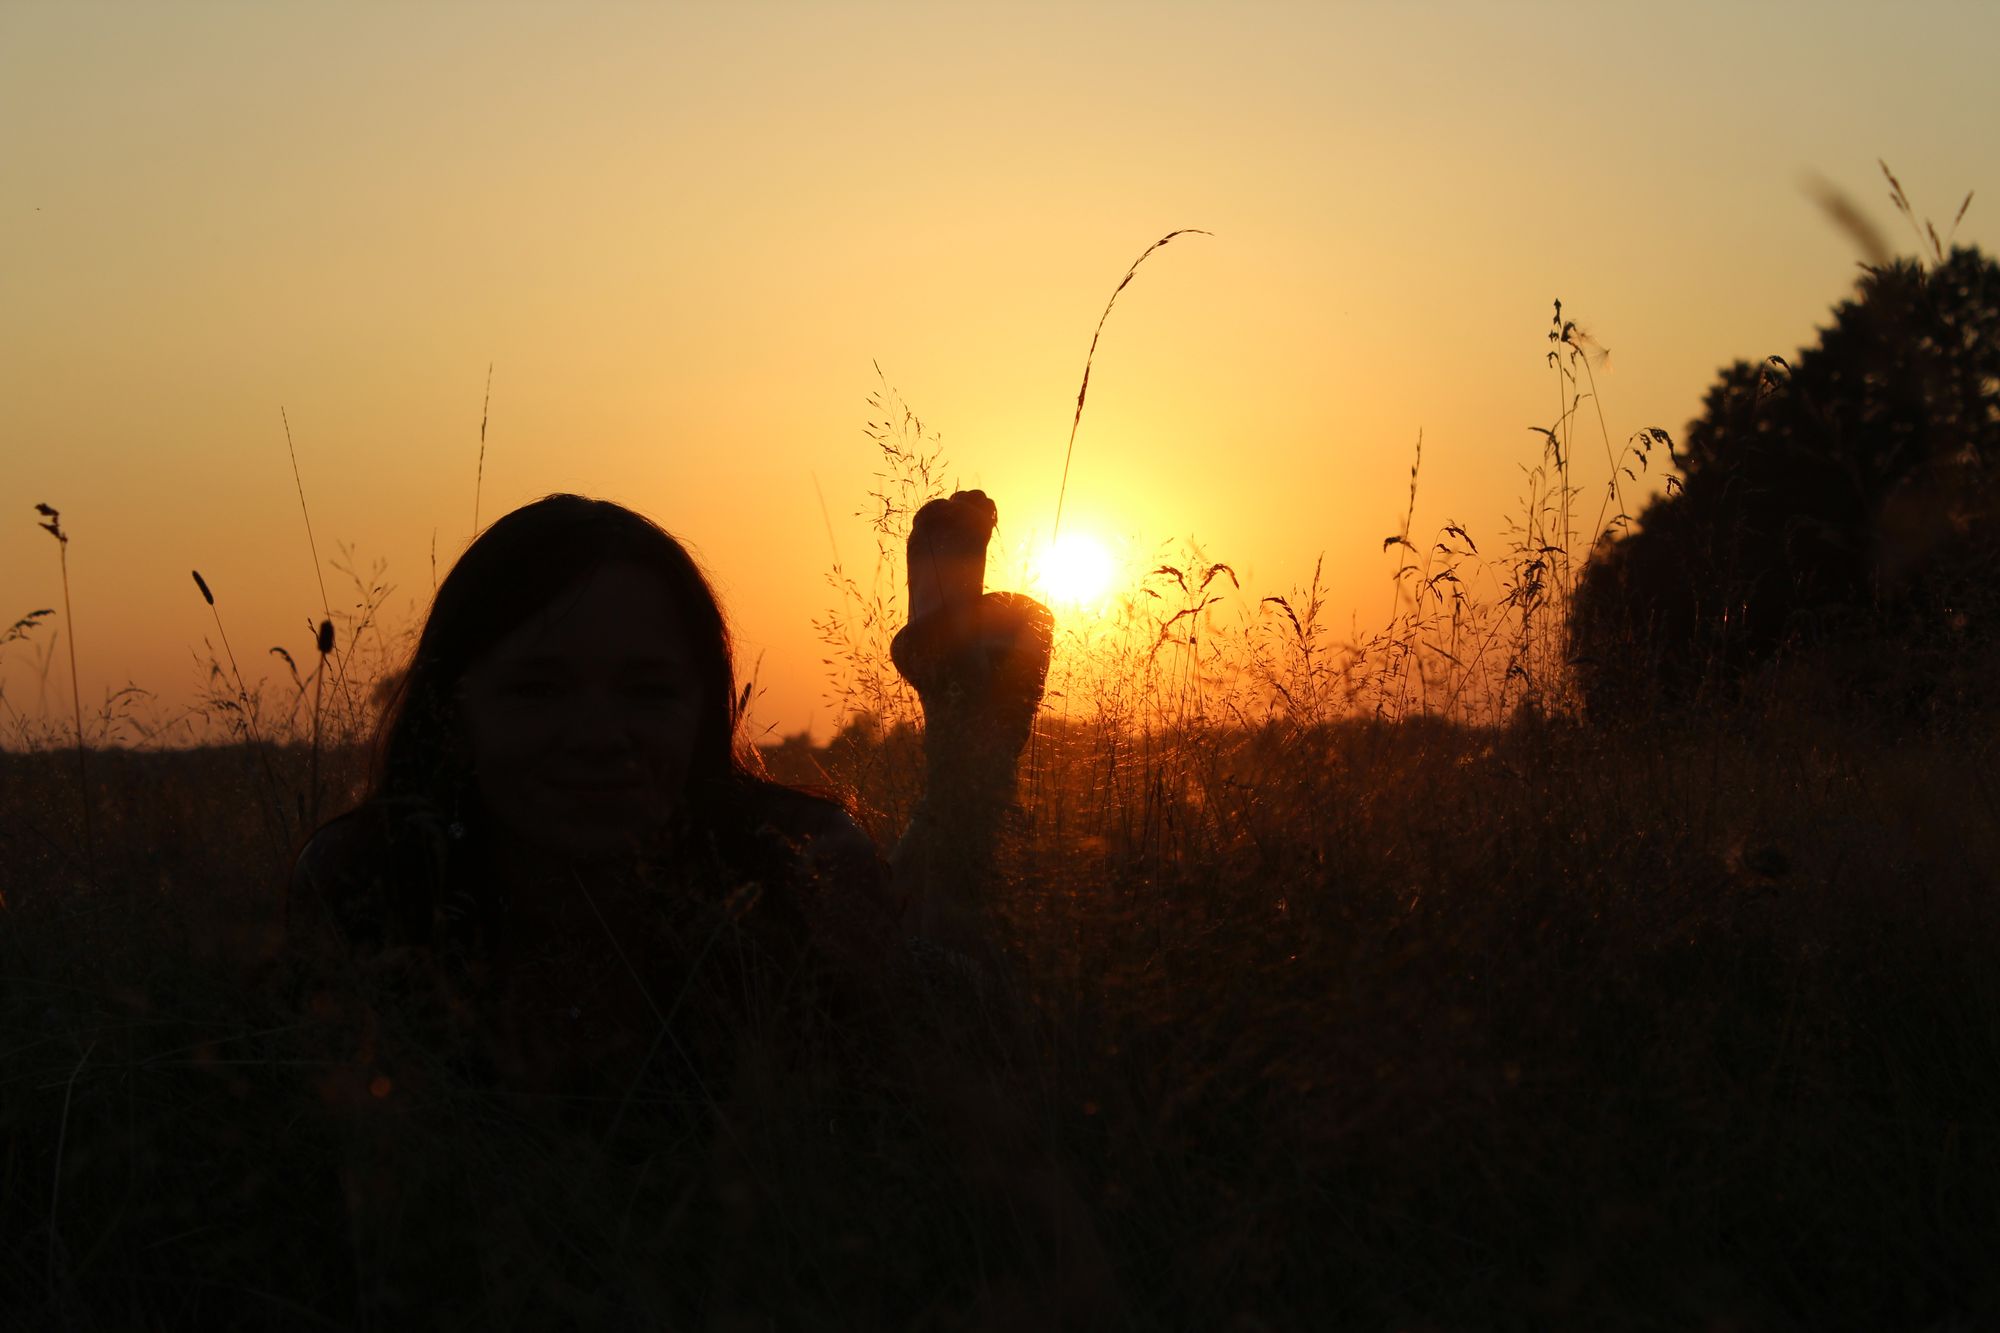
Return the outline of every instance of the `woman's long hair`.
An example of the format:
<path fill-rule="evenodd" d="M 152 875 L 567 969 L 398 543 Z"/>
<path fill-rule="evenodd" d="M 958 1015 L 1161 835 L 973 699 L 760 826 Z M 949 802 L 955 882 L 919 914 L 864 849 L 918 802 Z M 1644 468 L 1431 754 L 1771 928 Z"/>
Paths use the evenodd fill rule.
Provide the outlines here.
<path fill-rule="evenodd" d="M 770 802 L 792 794 L 764 778 L 737 742 L 738 712 L 731 639 L 722 610 L 705 575 L 681 543 L 649 519 L 614 502 L 556 493 L 516 509 L 492 524 L 467 548 L 438 588 L 407 670 L 392 688 L 376 732 L 374 770 L 364 807 L 427 812 L 459 839 L 478 832 L 478 808 L 468 747 L 457 704 L 458 687 L 466 671 L 506 635 L 608 562 L 631 562 L 655 573 L 673 603 L 697 679 L 697 729 L 677 819 L 704 845 L 727 856 L 768 812 Z"/>

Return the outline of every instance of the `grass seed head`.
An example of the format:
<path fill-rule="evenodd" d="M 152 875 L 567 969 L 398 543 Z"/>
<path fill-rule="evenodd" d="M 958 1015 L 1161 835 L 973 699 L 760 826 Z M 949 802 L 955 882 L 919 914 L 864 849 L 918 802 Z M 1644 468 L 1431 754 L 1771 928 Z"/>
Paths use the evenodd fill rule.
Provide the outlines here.
<path fill-rule="evenodd" d="M 70 538 L 61 530 L 59 511 L 44 503 L 37 503 L 34 509 L 46 519 L 39 526 L 50 533 L 65 546 Z"/>

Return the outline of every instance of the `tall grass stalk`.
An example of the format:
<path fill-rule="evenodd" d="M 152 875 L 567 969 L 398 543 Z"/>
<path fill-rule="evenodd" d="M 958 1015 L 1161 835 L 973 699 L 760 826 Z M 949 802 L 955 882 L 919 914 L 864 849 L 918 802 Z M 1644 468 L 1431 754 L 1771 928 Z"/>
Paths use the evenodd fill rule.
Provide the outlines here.
<path fill-rule="evenodd" d="M 479 448 L 476 468 L 474 504 L 472 518 L 472 536 L 476 538 L 480 530 L 479 522 L 481 495 L 483 484 L 483 468 L 490 403 L 490 393 L 493 363 L 489 362 L 482 404 L 482 413 L 479 431 Z"/>
<path fill-rule="evenodd" d="M 334 628 L 330 617 L 322 620 L 317 632 L 316 640 L 319 662 L 315 675 L 315 695 L 309 783 L 310 787 L 310 806 L 308 827 L 317 827 L 319 820 L 320 784 L 320 758 L 322 745 L 323 693 L 327 662 L 334 648 Z"/>
<path fill-rule="evenodd" d="M 208 584 L 197 569 L 190 574 L 210 610 L 237 686 L 236 708 L 243 721 L 245 739 L 257 756 L 265 779 L 265 795 L 274 817 L 272 832 L 275 854 L 280 855 L 289 835 L 282 801 L 278 799 L 279 785 L 270 764 L 270 758 L 258 732 L 256 722 L 256 700 L 248 689 L 219 614 L 215 598 Z"/>
<path fill-rule="evenodd" d="M 1155 251 L 1182 235 L 1193 234 L 1213 236 L 1212 232 L 1195 228 L 1182 228 L 1170 232 L 1153 243 L 1135 259 L 1113 290 L 1095 327 L 1087 355 L 1068 439 L 1051 538 L 1052 545 L 1059 534 L 1067 482 L 1082 411 L 1086 401 L 1094 355 L 1103 329 L 1119 295 L 1132 280 L 1141 264 Z"/>
<path fill-rule="evenodd" d="M 58 540 L 65 623 L 68 630 L 67 649 L 72 685 L 74 732 L 77 761 L 79 802 L 81 809 L 84 835 L 86 873 L 95 882 L 95 846 L 87 763 L 87 748 L 82 724 L 79 679 L 75 646 L 76 641 L 67 568 L 67 548 L 70 538 L 61 528 L 59 511 L 44 503 L 34 506 L 44 519 L 40 526 Z"/>
<path fill-rule="evenodd" d="M 1135 258 L 1113 289 L 1095 327 L 1087 352 L 1065 452 L 1050 540 L 1051 549 L 1059 538 L 1068 480 L 1082 412 L 1085 406 L 1096 350 L 1103 330 L 1119 296 L 1134 278 L 1140 266 L 1155 252 L 1181 236 L 1191 234 L 1213 236 L 1212 232 L 1197 228 L 1182 228 L 1171 231 L 1150 245 Z M 1040 727 L 1030 731 L 1027 765 L 1031 783 L 1038 797 L 1041 778 Z"/>
<path fill-rule="evenodd" d="M 332 616 L 330 601 L 324 579 L 322 563 L 317 553 L 316 541 L 302 482 L 301 474 L 286 409 L 281 404 L 281 417 L 307 537 L 318 589 L 321 595 L 323 623 L 330 623 Z M 344 654 L 335 654 L 334 659 L 337 695 L 344 696 L 347 692 L 347 662 Z M 319 700 L 316 693 L 315 708 L 315 744 L 317 741 Z M 326 664 L 322 654 L 322 670 Z"/>
<path fill-rule="evenodd" d="M 1608 519 L 1612 530 L 1630 521 L 1630 513 L 1625 503 L 1618 478 L 1620 467 L 1611 444 L 1601 398 L 1595 381 L 1594 365 L 1608 360 L 1610 351 L 1572 320 L 1562 322 L 1557 301 L 1557 328 L 1551 336 L 1562 346 L 1568 348 L 1571 369 L 1567 374 L 1571 384 L 1575 384 L 1575 368 L 1580 367 L 1600 428 L 1600 436 L 1606 455 L 1609 472 L 1609 483 L 1592 530 L 1593 543 L 1607 533 L 1607 510 L 1613 499 L 1617 504 L 1617 512 Z M 1581 392 L 1571 406 L 1572 416 L 1582 396 Z"/>
<path fill-rule="evenodd" d="M 301 509 L 318 588 L 321 594 L 323 617 L 331 618 L 330 602 L 324 582 L 323 573 L 303 486 L 295 447 L 286 409 L 281 404 L 281 418 Z"/>

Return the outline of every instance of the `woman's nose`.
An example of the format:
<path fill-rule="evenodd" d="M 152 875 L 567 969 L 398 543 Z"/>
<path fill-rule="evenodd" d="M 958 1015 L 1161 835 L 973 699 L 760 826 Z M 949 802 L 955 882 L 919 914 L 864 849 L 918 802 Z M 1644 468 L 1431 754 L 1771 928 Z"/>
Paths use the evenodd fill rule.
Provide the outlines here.
<path fill-rule="evenodd" d="M 564 740 L 570 748 L 606 752 L 626 752 L 635 748 L 630 710 L 609 687 L 593 687 L 578 691 L 564 735 Z"/>

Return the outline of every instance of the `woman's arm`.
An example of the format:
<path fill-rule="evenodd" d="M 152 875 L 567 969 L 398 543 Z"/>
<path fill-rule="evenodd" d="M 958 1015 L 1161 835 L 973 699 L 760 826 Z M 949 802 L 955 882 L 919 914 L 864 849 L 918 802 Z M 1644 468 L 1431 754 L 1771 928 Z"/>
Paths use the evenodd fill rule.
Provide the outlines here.
<path fill-rule="evenodd" d="M 969 944 L 982 934 L 979 917 L 1018 849 L 1021 815 L 1016 799 L 1017 768 L 1043 694 L 1054 626 L 1048 608 L 1021 593 L 983 592 L 984 550 L 998 516 L 990 500 L 974 490 L 928 503 L 914 517 L 908 555 L 911 619 L 891 644 L 894 663 L 919 694 L 925 717 L 926 790 L 890 859 L 898 892 L 909 903 L 919 934 Z"/>

